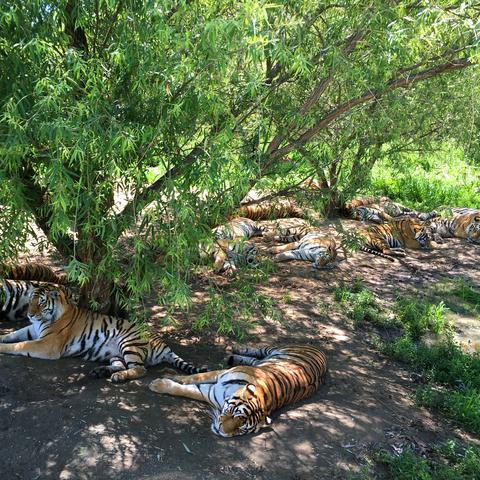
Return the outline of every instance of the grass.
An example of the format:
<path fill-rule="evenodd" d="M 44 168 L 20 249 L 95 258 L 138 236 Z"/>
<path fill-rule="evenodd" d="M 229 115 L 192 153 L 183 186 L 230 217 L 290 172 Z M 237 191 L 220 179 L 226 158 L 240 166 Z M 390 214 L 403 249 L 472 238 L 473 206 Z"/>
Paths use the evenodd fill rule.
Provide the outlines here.
<path fill-rule="evenodd" d="M 335 298 L 342 306 L 349 317 L 353 319 L 356 325 L 366 321 L 383 326 L 394 326 L 400 329 L 401 335 L 395 340 L 384 342 L 379 344 L 381 350 L 388 355 L 408 365 L 420 375 L 424 384 L 416 390 L 414 397 L 418 404 L 440 411 L 468 431 L 480 435 L 480 354 L 465 353 L 452 339 L 452 327 L 446 319 L 447 309 L 443 301 L 434 303 L 422 298 L 403 297 L 397 300 L 390 315 L 381 307 L 373 294 L 363 286 L 360 280 L 355 279 L 351 286 L 344 285 L 334 290 Z M 449 288 L 454 294 L 463 298 L 467 303 L 478 302 L 478 292 L 464 282 L 457 282 Z M 422 339 L 427 333 L 443 334 L 443 341 L 430 347 Z"/>
<path fill-rule="evenodd" d="M 255 325 L 255 318 L 270 319 L 281 322 L 281 313 L 275 306 L 272 299 L 257 292 L 256 284 L 261 283 L 266 279 L 256 270 L 245 272 L 235 278 L 227 288 L 219 288 L 212 285 L 208 288 L 209 299 L 201 312 L 193 323 L 193 328 L 197 330 L 207 329 L 215 331 L 219 334 L 235 338 L 240 341 L 248 337 L 248 331 Z"/>
<path fill-rule="evenodd" d="M 415 155 L 404 156 L 400 165 L 392 166 L 390 160 L 377 163 L 372 172 L 372 181 L 370 193 L 388 196 L 392 199 L 411 207 L 426 211 L 437 209 L 441 206 L 447 206 L 478 207 L 478 197 L 480 190 L 480 172 L 479 168 L 469 164 L 460 150 L 448 145 L 444 145 L 444 149 L 436 153 L 420 157 Z"/>
<path fill-rule="evenodd" d="M 383 313 L 382 309 L 378 304 L 373 294 L 367 289 L 363 285 L 360 279 L 355 278 L 351 287 L 344 285 L 334 289 L 334 294 L 335 298 L 341 305 L 348 317 L 352 319 L 356 326 L 365 322 L 370 322 L 383 325 L 387 323 L 387 319 Z"/>
<path fill-rule="evenodd" d="M 384 467 L 386 475 L 381 477 L 382 478 L 401 480 L 472 480 L 480 478 L 480 449 L 474 446 L 464 448 L 454 441 L 448 441 L 434 448 L 432 455 L 428 460 L 416 454 L 409 449 L 405 449 L 400 455 L 396 456 L 384 450 L 378 450 L 374 456 L 375 463 Z"/>

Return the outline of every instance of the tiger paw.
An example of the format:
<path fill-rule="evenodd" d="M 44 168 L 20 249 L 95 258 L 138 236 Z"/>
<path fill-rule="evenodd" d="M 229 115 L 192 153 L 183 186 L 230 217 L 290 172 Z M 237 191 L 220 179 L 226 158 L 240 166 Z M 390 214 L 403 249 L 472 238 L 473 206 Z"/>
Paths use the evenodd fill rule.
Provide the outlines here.
<path fill-rule="evenodd" d="M 171 388 L 175 383 L 174 381 L 168 378 L 160 378 L 153 380 L 149 385 L 149 389 L 157 393 L 168 393 L 171 389 Z"/>
<path fill-rule="evenodd" d="M 109 367 L 107 366 L 101 366 L 93 369 L 89 372 L 89 376 L 92 378 L 109 378 L 111 375 L 111 371 Z"/>
<path fill-rule="evenodd" d="M 125 383 L 128 379 L 124 373 L 125 372 L 114 372 L 110 377 L 111 382 L 116 384 Z"/>

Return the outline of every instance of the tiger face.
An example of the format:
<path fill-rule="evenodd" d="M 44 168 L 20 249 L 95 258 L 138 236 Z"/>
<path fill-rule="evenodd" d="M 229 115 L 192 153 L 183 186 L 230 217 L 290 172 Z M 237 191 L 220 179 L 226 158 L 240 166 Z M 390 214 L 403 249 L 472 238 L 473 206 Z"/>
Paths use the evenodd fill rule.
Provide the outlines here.
<path fill-rule="evenodd" d="M 422 249 L 432 249 L 432 241 L 434 237 L 434 233 L 431 227 L 427 225 L 421 225 L 415 224 L 413 227 L 414 236 L 415 240 L 419 243 Z"/>
<path fill-rule="evenodd" d="M 467 240 L 470 242 L 476 243 L 480 243 L 480 216 L 475 216 L 466 228 Z"/>
<path fill-rule="evenodd" d="M 62 300 L 65 301 L 62 291 L 43 288 L 36 288 L 32 294 L 28 308 L 27 315 L 30 321 L 34 322 L 37 321 L 44 321 L 51 322 L 55 320 L 63 313 Z"/>
<path fill-rule="evenodd" d="M 272 422 L 264 410 L 261 405 L 260 399 L 255 396 L 256 387 L 252 384 L 241 388 L 233 395 L 225 401 L 221 412 L 215 412 L 214 419 L 211 429 L 216 434 L 225 437 L 231 437 L 258 432 L 262 427 L 270 425 Z"/>

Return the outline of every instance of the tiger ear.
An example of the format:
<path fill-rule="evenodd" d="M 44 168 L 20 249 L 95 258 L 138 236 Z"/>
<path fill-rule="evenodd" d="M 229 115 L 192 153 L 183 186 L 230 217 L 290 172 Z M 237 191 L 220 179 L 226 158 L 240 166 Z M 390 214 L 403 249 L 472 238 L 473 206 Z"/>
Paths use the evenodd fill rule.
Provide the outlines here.
<path fill-rule="evenodd" d="M 272 423 L 272 419 L 270 417 L 266 416 L 265 419 L 265 424 L 267 425 L 271 425 Z"/>
<path fill-rule="evenodd" d="M 474 218 L 474 222 L 480 223 L 480 216 L 475 216 Z"/>
<path fill-rule="evenodd" d="M 256 389 L 255 385 L 251 384 L 248 384 L 246 388 L 247 391 L 252 395 L 254 395 L 256 390 Z"/>

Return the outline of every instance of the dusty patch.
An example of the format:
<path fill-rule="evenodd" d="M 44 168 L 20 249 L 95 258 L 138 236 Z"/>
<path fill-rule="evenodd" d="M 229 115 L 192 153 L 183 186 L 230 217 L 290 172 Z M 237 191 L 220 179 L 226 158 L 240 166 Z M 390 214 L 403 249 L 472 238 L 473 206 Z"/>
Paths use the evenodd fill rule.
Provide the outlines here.
<path fill-rule="evenodd" d="M 430 443 L 457 436 L 466 437 L 445 420 L 413 405 L 409 395 L 414 387 L 408 371 L 376 352 L 364 338 L 365 332 L 355 329 L 334 304 L 332 288 L 359 275 L 367 287 L 386 300 L 392 300 L 400 293 L 424 291 L 447 279 L 461 277 L 473 285 L 480 285 L 480 247 L 453 239 L 433 252 L 413 252 L 404 260 L 393 263 L 362 253 L 343 259 L 333 271 L 313 271 L 308 263 L 292 262 L 280 266 L 267 285 L 258 285 L 258 291 L 272 298 L 283 317 L 257 323 L 247 343 L 254 345 L 310 342 L 324 346 L 329 358 L 330 370 L 327 384 L 311 399 L 276 413 L 272 427 L 254 436 L 228 440 L 215 437 L 210 431 L 206 406 L 192 401 L 157 395 L 147 389 L 148 382 L 162 374 L 162 368 L 152 368 L 145 379 L 117 387 L 104 380 L 91 380 L 87 375 L 93 365 L 80 360 L 68 359 L 56 362 L 6 356 L 0 357 L 0 442 L 3 478 L 82 479 L 98 478 L 197 479 L 296 479 L 345 478 L 346 472 L 358 470 L 364 450 L 379 443 L 397 448 L 410 444 L 420 451 L 427 449 Z M 189 315 L 177 315 L 178 328 L 163 328 L 166 340 L 186 359 L 215 368 L 222 364 L 225 348 L 232 341 L 217 335 L 192 331 L 189 326 L 208 298 L 208 288 L 211 278 L 199 278 L 193 288 L 194 307 Z M 165 312 L 152 302 L 149 307 L 153 326 L 159 327 Z M 2 324 L 1 333 L 9 331 L 18 325 Z"/>

